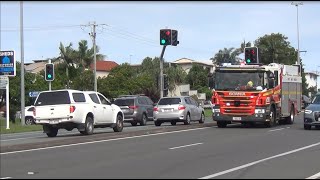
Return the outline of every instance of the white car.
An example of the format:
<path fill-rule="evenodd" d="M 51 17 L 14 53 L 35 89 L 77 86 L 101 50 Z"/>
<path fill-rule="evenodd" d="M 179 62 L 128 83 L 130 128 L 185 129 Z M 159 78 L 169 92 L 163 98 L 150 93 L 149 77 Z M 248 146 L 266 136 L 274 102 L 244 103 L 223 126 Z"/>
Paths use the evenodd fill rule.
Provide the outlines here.
<path fill-rule="evenodd" d="M 34 106 L 26 106 L 25 109 L 25 123 L 26 125 L 30 125 L 35 124 L 34 119 L 35 119 L 34 116 L 33 112 L 34 108 Z"/>
<path fill-rule="evenodd" d="M 44 134 L 45 132 L 48 137 L 54 137 L 58 134 L 58 129 L 62 128 L 70 131 L 77 127 L 81 134 L 92 135 L 95 127 L 111 127 L 116 132 L 121 132 L 123 129 L 123 113 L 119 107 L 113 104 L 99 92 L 89 91 L 67 90 L 44 91 L 39 94 L 35 102 L 35 123 L 43 125 Z"/>

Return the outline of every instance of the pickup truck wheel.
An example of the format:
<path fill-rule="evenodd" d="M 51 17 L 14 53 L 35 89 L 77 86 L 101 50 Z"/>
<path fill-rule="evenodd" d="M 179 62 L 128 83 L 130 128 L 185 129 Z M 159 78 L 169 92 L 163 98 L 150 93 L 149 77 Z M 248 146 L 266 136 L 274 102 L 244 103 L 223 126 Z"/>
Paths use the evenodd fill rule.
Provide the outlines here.
<path fill-rule="evenodd" d="M 26 125 L 30 125 L 34 124 L 34 121 L 32 117 L 26 117 L 25 119 L 25 123 Z"/>
<path fill-rule="evenodd" d="M 145 126 L 147 123 L 147 117 L 144 113 L 142 116 L 142 119 L 140 123 L 141 126 Z"/>
<path fill-rule="evenodd" d="M 81 134 L 88 135 L 92 135 L 93 133 L 94 128 L 93 123 L 93 119 L 89 116 L 86 117 L 85 125 L 85 129 L 84 131 L 80 131 Z"/>
<path fill-rule="evenodd" d="M 47 129 L 49 129 L 49 132 L 46 133 L 48 137 L 56 137 L 58 133 L 58 128 L 56 128 L 51 126 Z"/>
<path fill-rule="evenodd" d="M 200 118 L 199 123 L 202 124 L 205 122 L 205 117 L 204 113 L 201 113 L 201 117 Z"/>
<path fill-rule="evenodd" d="M 116 126 L 113 128 L 114 132 L 122 132 L 123 128 L 123 119 L 121 115 L 117 115 Z"/>

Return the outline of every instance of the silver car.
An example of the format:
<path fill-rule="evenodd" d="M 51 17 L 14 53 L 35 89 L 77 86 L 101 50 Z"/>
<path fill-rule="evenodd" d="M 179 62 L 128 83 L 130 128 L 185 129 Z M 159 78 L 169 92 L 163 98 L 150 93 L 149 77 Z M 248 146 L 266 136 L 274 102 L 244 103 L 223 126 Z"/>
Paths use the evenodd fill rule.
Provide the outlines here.
<path fill-rule="evenodd" d="M 311 103 L 311 104 L 306 107 L 304 114 L 304 129 L 309 130 L 310 130 L 312 126 L 314 126 L 318 128 L 320 127 L 320 93 L 318 93 L 314 98 Z"/>
<path fill-rule="evenodd" d="M 205 118 L 204 111 L 204 110 L 195 100 L 188 96 L 180 96 L 178 97 L 167 97 L 161 98 L 157 104 L 154 108 L 153 114 L 154 116 L 154 122 L 156 126 L 160 126 L 164 122 L 171 122 L 172 125 L 176 125 L 176 122 L 182 122 L 186 125 L 190 124 L 191 121 L 199 121 L 199 123 L 204 123 Z"/>

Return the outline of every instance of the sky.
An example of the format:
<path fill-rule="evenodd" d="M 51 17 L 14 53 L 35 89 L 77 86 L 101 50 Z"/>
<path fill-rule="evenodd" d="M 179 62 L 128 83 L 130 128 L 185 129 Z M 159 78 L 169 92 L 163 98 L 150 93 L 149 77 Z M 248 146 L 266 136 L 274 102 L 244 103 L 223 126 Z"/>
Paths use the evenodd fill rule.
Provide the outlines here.
<path fill-rule="evenodd" d="M 145 57 L 159 57 L 162 49 L 159 43 L 159 29 L 168 28 L 179 30 L 178 37 L 180 44 L 176 46 L 167 46 L 164 57 L 166 61 L 174 61 L 181 58 L 188 58 L 199 61 L 209 60 L 220 49 L 240 46 L 243 41 L 253 41 L 267 34 L 280 33 L 286 36 L 293 47 L 297 48 L 297 8 L 288 1 L 278 2 L 274 1 L 246 2 L 219 1 L 203 2 L 196 1 L 190 2 L 167 1 L 161 2 L 150 1 L 122 2 L 103 1 L 99 2 L 49 2 L 40 2 L 24 1 L 23 6 L 24 48 L 24 62 L 55 57 L 59 55 L 59 43 L 62 42 L 66 46 L 71 42 L 76 49 L 80 40 L 87 40 L 91 48 L 92 40 L 89 34 L 92 29 L 88 24 L 94 21 L 98 24 L 97 29 L 96 42 L 100 49 L 99 53 L 106 55 L 106 60 L 111 60 L 121 64 L 126 62 L 134 64 L 141 63 Z M 300 50 L 306 52 L 300 54 L 307 71 L 320 71 L 320 46 L 320 10 L 320 2 L 304 1 L 302 6 L 299 6 L 299 20 Z M 1 1 L 1 43 L 0 50 L 16 50 L 16 59 L 20 62 L 20 2 Z"/>

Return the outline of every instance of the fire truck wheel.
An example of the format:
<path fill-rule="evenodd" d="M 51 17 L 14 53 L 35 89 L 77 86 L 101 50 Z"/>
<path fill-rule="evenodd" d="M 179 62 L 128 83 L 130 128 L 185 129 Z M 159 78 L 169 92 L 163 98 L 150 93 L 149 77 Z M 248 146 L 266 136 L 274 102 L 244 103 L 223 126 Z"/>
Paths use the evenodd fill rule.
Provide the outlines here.
<path fill-rule="evenodd" d="M 274 107 L 271 107 L 269 121 L 265 123 L 265 126 L 269 128 L 270 127 L 272 127 L 276 125 L 276 111 Z"/>
<path fill-rule="evenodd" d="M 223 121 L 217 121 L 217 126 L 220 128 L 225 128 L 227 126 L 227 122 Z"/>
<path fill-rule="evenodd" d="M 294 107 L 292 104 L 290 112 L 290 116 L 286 118 L 286 124 L 293 124 L 294 120 L 295 112 L 294 111 Z"/>

